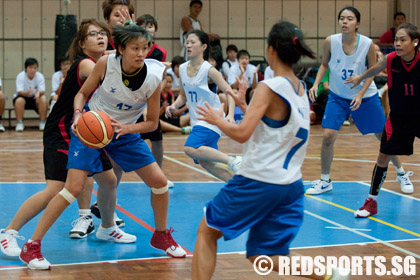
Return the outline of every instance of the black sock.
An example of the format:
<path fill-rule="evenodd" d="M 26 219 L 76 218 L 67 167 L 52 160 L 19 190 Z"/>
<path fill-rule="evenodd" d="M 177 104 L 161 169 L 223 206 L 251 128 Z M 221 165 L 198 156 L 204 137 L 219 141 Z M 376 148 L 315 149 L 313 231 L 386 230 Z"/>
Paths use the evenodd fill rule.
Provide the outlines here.
<path fill-rule="evenodd" d="M 387 167 L 383 168 L 376 165 L 378 164 L 375 164 L 375 165 L 372 176 L 370 192 L 370 195 L 374 195 L 377 196 L 382 185 L 385 180 L 387 172 Z"/>

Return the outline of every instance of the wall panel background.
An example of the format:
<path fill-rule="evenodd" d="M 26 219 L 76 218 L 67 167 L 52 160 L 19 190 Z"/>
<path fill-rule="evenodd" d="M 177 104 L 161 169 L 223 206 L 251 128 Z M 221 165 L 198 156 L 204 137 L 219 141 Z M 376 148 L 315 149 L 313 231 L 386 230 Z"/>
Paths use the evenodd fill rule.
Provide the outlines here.
<path fill-rule="evenodd" d="M 273 23 L 283 18 L 292 22 L 300 27 L 308 39 L 308 43 L 318 55 L 318 61 L 303 60 L 304 63 L 319 63 L 323 42 L 326 36 L 338 32 L 337 13 L 341 8 L 347 5 L 353 5 L 361 10 L 362 18 L 360 32 L 365 35 L 376 38 L 392 25 L 392 15 L 397 9 L 406 13 L 408 21 L 420 25 L 420 0 L 203 0 L 203 10 L 199 17 L 204 30 L 220 34 L 223 49 L 229 44 L 236 44 L 239 49 L 248 49 L 252 56 L 259 58 L 263 56 L 266 45 L 266 36 Z M 3 81 L 3 90 L 8 98 L 7 107 L 11 107 L 11 97 L 15 90 L 15 77 L 22 70 L 25 58 L 32 56 L 38 59 L 40 64 L 40 71 L 45 75 L 47 86 L 47 96 L 51 90 L 51 77 L 53 73 L 55 19 L 57 14 L 66 12 L 64 5 L 62 0 L 0 0 L 0 76 Z M 189 12 L 189 0 L 131 0 L 136 10 L 136 17 L 148 12 L 157 18 L 159 26 L 156 38 L 156 42 L 168 50 L 167 60 L 171 60 L 173 56 L 178 55 L 181 49 L 179 42 L 180 24 L 181 18 Z M 103 20 L 102 5 L 103 0 L 72 0 L 68 12 L 77 16 L 78 24 L 83 18 L 95 17 Z"/>

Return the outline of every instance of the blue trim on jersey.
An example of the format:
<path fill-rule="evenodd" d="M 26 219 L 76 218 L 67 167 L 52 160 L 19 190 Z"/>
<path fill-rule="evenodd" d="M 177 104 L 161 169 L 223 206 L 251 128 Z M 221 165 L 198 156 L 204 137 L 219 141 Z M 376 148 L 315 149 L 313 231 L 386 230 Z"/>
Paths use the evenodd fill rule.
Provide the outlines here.
<path fill-rule="evenodd" d="M 221 231 L 225 240 L 230 240 L 235 238 L 250 228 L 247 244 L 247 257 L 257 255 L 285 255 L 289 254 L 289 248 L 290 244 L 296 235 L 303 221 L 303 195 L 304 191 L 303 184 L 301 179 L 291 184 L 285 185 L 272 184 L 250 179 L 240 175 L 235 175 L 204 208 L 206 221 L 209 226 Z"/>
<path fill-rule="evenodd" d="M 275 120 L 268 117 L 264 115 L 262 118 L 262 121 L 268 126 L 272 128 L 279 128 L 284 126 L 288 123 L 290 116 L 290 112 L 287 117 L 283 120 Z M 290 105 L 289 103 L 289 107 L 290 109 Z"/>
<path fill-rule="evenodd" d="M 357 33 L 357 38 L 356 51 L 357 51 L 359 44 L 360 39 L 360 35 L 361 34 Z"/>
<path fill-rule="evenodd" d="M 297 95 L 299 95 L 299 92 L 301 83 L 303 83 L 303 81 L 299 79 L 298 80 L 299 82 L 297 90 L 294 85 L 289 78 L 288 78 L 284 76 L 280 76 L 282 77 L 288 81 L 294 90 Z M 306 84 L 304 84 L 305 90 L 306 92 Z"/>
<path fill-rule="evenodd" d="M 264 115 L 261 120 L 268 126 L 272 128 L 279 128 L 284 126 L 288 123 L 290 116 L 291 113 L 289 109 L 289 113 L 284 120 L 275 120 L 268 117 Z M 284 76 L 280 76 L 289 82 L 295 92 L 295 94 L 299 96 L 299 93 L 301 82 L 303 85 L 306 93 L 306 85 L 303 80 L 299 80 L 299 84 L 297 89 L 291 81 L 291 80 Z M 288 106 L 290 109 L 291 107 L 291 106 L 288 100 L 284 98 L 280 95 L 276 93 Z"/>

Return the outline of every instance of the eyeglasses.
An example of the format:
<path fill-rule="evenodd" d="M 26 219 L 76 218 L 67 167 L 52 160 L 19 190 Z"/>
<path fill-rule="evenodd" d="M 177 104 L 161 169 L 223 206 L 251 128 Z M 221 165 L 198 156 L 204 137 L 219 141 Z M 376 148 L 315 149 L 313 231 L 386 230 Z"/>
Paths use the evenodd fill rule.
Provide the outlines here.
<path fill-rule="evenodd" d="M 89 32 L 88 31 L 87 36 L 93 37 L 97 37 L 99 35 L 103 36 L 103 37 L 108 35 L 108 34 L 105 30 L 99 31 L 94 31 L 94 30 Z"/>

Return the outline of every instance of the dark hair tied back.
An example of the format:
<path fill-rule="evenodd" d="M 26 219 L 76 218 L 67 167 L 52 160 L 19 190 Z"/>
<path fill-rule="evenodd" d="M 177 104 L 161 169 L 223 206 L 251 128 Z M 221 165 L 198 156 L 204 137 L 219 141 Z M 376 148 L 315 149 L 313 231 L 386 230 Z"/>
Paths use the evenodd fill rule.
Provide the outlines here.
<path fill-rule="evenodd" d="M 315 55 L 311 49 L 307 46 L 303 39 L 303 34 L 301 30 L 295 25 L 289 22 L 285 21 L 280 21 L 273 26 L 270 31 L 268 35 L 267 43 L 275 49 L 278 56 L 281 61 L 286 64 L 291 66 L 299 61 L 302 56 L 306 56 L 315 59 Z"/>

